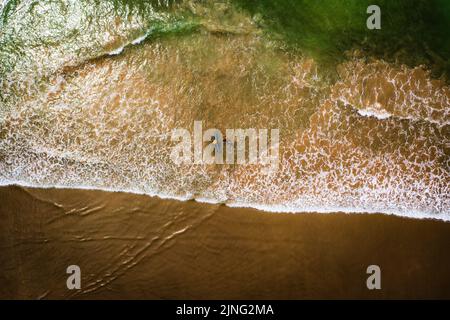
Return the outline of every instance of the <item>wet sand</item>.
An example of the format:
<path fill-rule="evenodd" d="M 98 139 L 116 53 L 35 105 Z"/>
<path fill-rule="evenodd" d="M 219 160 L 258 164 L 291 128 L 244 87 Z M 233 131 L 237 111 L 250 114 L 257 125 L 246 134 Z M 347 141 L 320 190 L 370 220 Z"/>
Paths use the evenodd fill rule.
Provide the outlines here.
<path fill-rule="evenodd" d="M 58 298 L 89 299 L 241 299 L 366 298 L 450 298 L 450 223 L 430 220 L 419 220 L 376 214 L 280 214 L 201 203 L 166 200 L 140 195 L 83 190 L 31 189 L 13 186 L 0 188 L 0 298 L 53 299 Z M 380 265 L 382 273 L 382 289 L 369 291 L 366 287 L 366 267 L 372 264 Z M 66 267 L 73 264 L 79 265 L 82 273 L 81 290 L 70 291 L 66 287 Z"/>

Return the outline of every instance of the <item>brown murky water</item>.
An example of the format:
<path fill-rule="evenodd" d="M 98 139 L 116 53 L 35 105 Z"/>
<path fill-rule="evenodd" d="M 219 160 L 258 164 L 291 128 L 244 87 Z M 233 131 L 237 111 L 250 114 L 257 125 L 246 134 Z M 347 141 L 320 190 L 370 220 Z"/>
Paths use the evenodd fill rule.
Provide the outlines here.
<path fill-rule="evenodd" d="M 334 82 L 318 71 L 315 61 L 281 51 L 254 34 L 215 35 L 208 32 L 177 38 L 169 38 L 131 48 L 117 56 L 101 58 L 53 75 L 42 88 L 22 95 L 20 101 L 4 116 L 1 136 L 1 167 L 5 182 L 41 187 L 46 186 L 79 187 L 133 192 L 177 198 L 193 198 L 276 211 L 300 212 L 315 211 L 379 212 L 418 217 L 432 217 L 449 220 L 449 111 L 450 92 L 444 81 L 432 79 L 422 67 L 413 68 L 391 65 L 380 60 L 367 60 L 351 54 L 348 61 L 338 66 L 339 79 Z M 203 128 L 232 129 L 280 129 L 278 171 L 267 171 L 267 165 L 219 165 L 175 164 L 170 157 L 175 142 L 171 138 L 172 129 L 185 128 L 192 132 L 194 121 L 203 121 Z"/>

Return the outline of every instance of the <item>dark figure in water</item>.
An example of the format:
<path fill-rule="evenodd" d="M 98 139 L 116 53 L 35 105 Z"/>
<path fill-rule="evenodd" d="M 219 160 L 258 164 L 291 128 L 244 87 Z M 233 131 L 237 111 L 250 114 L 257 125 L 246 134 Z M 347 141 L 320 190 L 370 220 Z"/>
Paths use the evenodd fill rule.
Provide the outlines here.
<path fill-rule="evenodd" d="M 220 139 L 219 133 L 218 135 L 217 133 L 212 136 L 212 142 L 215 146 L 215 152 L 218 153 L 222 151 L 223 144 L 224 145 L 228 143 L 228 142 L 225 136 L 223 139 Z"/>

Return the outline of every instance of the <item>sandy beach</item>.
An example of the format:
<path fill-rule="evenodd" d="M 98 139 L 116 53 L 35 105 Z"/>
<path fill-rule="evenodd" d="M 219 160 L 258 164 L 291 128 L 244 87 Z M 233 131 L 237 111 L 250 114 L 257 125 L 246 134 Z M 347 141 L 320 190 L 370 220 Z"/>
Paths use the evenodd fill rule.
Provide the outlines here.
<path fill-rule="evenodd" d="M 236 299 L 363 298 L 450 298 L 450 260 L 446 254 L 450 241 L 450 224 L 441 221 L 419 220 L 376 214 L 280 214 L 187 201 L 163 200 L 142 195 L 83 190 L 33 189 L 12 186 L 0 188 L 0 212 L 1 222 L 0 298 L 55 299 L 103 299 L 107 298 L 128 299 Z M 382 275 L 382 290 L 371 290 L 366 289 L 366 267 L 372 264 L 380 265 Z M 73 264 L 79 265 L 82 273 L 81 290 L 70 291 L 66 287 L 66 267 Z"/>

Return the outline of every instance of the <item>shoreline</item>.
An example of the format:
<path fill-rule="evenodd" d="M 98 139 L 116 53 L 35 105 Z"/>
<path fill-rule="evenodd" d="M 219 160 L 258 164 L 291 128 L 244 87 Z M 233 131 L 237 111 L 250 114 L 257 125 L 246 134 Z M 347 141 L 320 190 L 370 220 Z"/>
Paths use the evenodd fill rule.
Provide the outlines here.
<path fill-rule="evenodd" d="M 302 209 L 294 208 L 284 205 L 277 205 L 271 206 L 247 203 L 243 203 L 228 201 L 223 202 L 212 199 L 175 196 L 155 193 L 148 193 L 132 190 L 113 189 L 89 186 L 67 186 L 61 185 L 37 186 L 30 184 L 25 184 L 14 182 L 4 184 L 0 181 L 0 188 L 5 187 L 13 187 L 34 189 L 55 190 L 78 190 L 95 191 L 111 193 L 121 193 L 125 194 L 145 196 L 162 200 L 170 200 L 184 202 L 189 201 L 193 201 L 200 204 L 221 205 L 231 208 L 253 209 L 264 213 L 287 214 L 305 214 L 309 213 L 316 214 L 331 214 L 335 213 L 350 214 L 360 214 L 365 215 L 378 214 L 403 218 L 419 220 L 425 220 L 438 221 L 446 223 L 450 222 L 450 217 L 433 217 L 431 213 L 415 212 L 406 213 L 395 211 L 369 210 L 365 210 L 356 208 L 338 207 L 326 207 L 322 208 L 318 207 L 309 207 Z"/>

